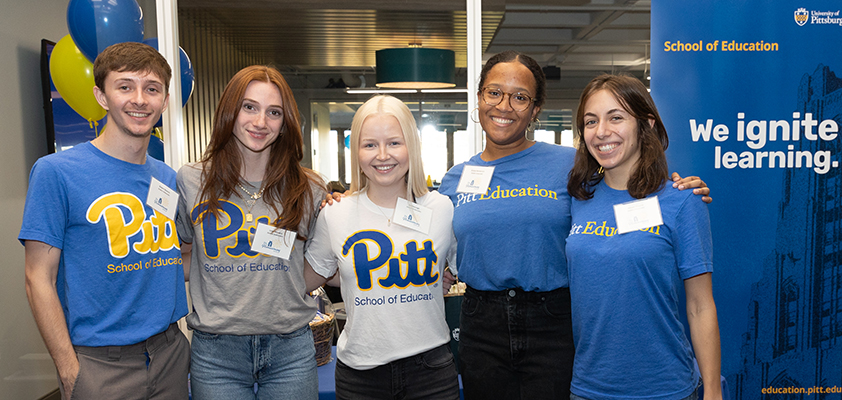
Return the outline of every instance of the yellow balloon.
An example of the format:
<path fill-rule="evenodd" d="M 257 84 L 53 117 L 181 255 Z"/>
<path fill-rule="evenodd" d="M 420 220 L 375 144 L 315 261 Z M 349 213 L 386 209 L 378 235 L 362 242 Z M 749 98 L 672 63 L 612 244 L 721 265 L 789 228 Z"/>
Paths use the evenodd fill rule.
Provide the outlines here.
<path fill-rule="evenodd" d="M 65 35 L 55 46 L 50 57 L 50 73 L 54 84 L 59 93 L 71 108 L 88 121 L 98 121 L 106 115 L 106 111 L 99 105 L 93 93 L 94 82 L 93 71 L 93 64 L 81 53 L 69 35 Z"/>

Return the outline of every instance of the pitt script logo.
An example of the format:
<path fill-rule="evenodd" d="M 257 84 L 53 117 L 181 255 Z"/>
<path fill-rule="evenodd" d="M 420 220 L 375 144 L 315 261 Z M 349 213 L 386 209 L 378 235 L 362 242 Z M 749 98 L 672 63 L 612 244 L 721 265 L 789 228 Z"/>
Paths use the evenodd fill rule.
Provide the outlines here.
<path fill-rule="evenodd" d="M 160 250 L 166 251 L 178 247 L 179 243 L 174 222 L 157 211 L 147 219 L 143 203 L 134 194 L 122 192 L 113 192 L 99 197 L 90 205 L 86 213 L 86 218 L 89 223 L 94 224 L 104 221 L 109 241 L 109 249 L 112 256 L 116 258 L 123 258 L 129 255 L 130 249 L 139 254 L 156 253 Z M 140 232 L 139 239 L 132 244 L 130 240 Z M 128 215 L 124 215 L 124 211 L 128 211 Z"/>
<path fill-rule="evenodd" d="M 587 235 L 591 235 L 609 237 L 616 235 L 617 231 L 616 227 L 611 226 L 607 226 L 607 221 L 602 221 L 601 225 L 594 221 L 589 221 L 584 225 L 573 223 L 569 234 L 570 236 L 578 234 Z M 661 236 L 660 235 L 660 225 L 639 230 L 642 232 L 646 232 Z"/>
<path fill-rule="evenodd" d="M 245 219 L 243 211 L 239 206 L 229 201 L 220 199 L 219 202 L 220 212 L 223 217 L 221 221 L 208 210 L 207 202 L 196 205 L 191 212 L 191 220 L 194 225 L 199 224 L 206 255 L 211 259 L 217 259 L 223 251 L 230 257 L 237 257 L 243 255 L 252 258 L 256 257 L 260 254 L 251 250 L 250 234 L 253 238 L 258 223 L 270 224 L 269 216 L 261 216 L 256 218 L 254 224 L 250 226 L 245 225 Z M 235 245 L 222 247 L 221 242 L 231 237 L 235 237 Z"/>
<path fill-rule="evenodd" d="M 416 241 L 409 241 L 404 246 L 404 251 L 396 257 L 390 257 L 393 253 L 393 245 L 391 239 L 380 231 L 367 230 L 358 232 L 350 236 L 345 242 L 342 248 L 342 255 L 347 256 L 349 251 L 353 251 L 353 260 L 358 286 L 363 291 L 373 289 L 373 272 L 383 267 L 387 268 L 387 276 L 377 279 L 377 284 L 383 288 L 397 287 L 403 289 L 412 286 L 421 286 L 435 284 L 439 278 L 439 272 L 434 273 L 438 258 L 433 248 L 432 240 L 425 240 L 420 250 Z M 371 253 L 377 254 L 373 259 L 369 258 L 369 246 L 376 246 Z M 402 275 L 405 270 L 407 275 Z"/>
<path fill-rule="evenodd" d="M 557 192 L 548 189 L 540 188 L 536 185 L 533 187 L 526 187 L 507 189 L 501 189 L 501 185 L 497 185 L 493 191 L 490 186 L 485 193 L 480 195 L 476 194 L 457 193 L 457 201 L 454 207 L 460 207 L 460 206 L 473 201 L 488 200 L 496 200 L 520 197 L 537 197 L 558 200 Z"/>

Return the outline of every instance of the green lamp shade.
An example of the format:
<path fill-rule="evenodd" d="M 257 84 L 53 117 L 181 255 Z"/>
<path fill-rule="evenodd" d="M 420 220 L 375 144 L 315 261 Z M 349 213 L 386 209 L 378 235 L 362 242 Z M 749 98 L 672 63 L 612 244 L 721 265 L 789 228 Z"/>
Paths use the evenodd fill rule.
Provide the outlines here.
<path fill-rule="evenodd" d="M 376 51 L 376 67 L 377 87 L 384 88 L 422 89 L 437 88 L 448 88 L 455 87 L 455 54 L 453 50 L 425 48 L 397 48 Z"/>

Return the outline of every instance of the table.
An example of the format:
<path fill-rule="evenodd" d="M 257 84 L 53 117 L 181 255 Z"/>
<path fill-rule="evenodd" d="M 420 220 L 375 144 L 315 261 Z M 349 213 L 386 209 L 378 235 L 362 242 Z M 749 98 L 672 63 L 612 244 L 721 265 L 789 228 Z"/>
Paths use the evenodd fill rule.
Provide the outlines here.
<path fill-rule="evenodd" d="M 331 358 L 330 362 L 317 368 L 319 389 L 319 400 L 335 400 L 335 377 L 334 373 L 336 366 L 337 359 L 336 356 L 336 346 L 332 346 L 331 351 Z"/>

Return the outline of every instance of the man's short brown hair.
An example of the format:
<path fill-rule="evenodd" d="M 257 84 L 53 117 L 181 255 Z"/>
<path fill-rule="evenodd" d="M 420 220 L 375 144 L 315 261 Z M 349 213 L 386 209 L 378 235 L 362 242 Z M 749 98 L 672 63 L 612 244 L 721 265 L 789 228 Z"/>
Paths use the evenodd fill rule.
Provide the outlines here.
<path fill-rule="evenodd" d="M 164 57 L 156 50 L 150 46 L 139 42 L 123 42 L 109 46 L 98 55 L 94 63 L 94 73 L 95 85 L 104 91 L 105 80 L 109 72 L 122 72 L 126 71 L 133 72 L 148 72 L 156 75 L 163 80 L 165 87 L 165 94 L 168 93 L 170 81 L 172 76 L 172 70 Z"/>

